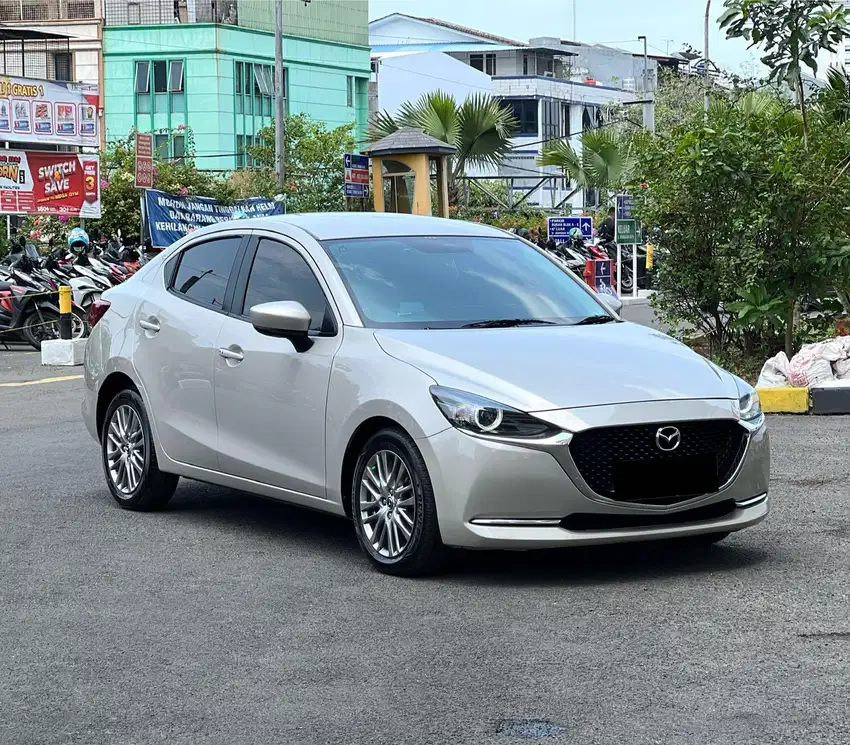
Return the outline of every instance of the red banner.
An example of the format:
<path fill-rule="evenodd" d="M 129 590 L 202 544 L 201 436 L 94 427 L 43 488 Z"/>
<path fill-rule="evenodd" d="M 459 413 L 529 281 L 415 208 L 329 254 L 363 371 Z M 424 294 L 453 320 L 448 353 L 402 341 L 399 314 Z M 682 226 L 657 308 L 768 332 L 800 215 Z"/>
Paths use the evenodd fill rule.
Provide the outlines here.
<path fill-rule="evenodd" d="M 101 217 L 99 164 L 97 155 L 67 153 L 3 150 L 0 154 L 0 214 L 61 214 L 86 218 L 97 218 Z"/>

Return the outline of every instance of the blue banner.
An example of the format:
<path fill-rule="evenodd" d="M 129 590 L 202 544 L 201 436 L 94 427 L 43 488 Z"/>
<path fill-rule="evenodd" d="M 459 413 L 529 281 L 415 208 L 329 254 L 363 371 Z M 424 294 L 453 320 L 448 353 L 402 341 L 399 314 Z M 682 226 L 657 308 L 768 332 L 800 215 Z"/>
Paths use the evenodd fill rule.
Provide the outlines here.
<path fill-rule="evenodd" d="M 156 190 L 145 190 L 146 223 L 153 247 L 165 248 L 189 233 L 208 225 L 231 220 L 234 212 L 239 211 L 246 213 L 248 217 L 259 217 L 284 213 L 284 205 L 269 198 L 254 198 L 237 201 L 229 205 L 220 204 L 217 200 L 208 197 L 178 196 L 169 194 Z"/>

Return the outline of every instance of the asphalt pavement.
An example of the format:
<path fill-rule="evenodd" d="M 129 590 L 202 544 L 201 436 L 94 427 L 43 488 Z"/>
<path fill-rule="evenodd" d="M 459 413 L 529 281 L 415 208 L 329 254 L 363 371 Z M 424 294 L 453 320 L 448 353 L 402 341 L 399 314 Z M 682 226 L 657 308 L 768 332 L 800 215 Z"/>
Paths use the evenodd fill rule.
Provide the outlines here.
<path fill-rule="evenodd" d="M 773 512 L 766 522 L 710 549 L 693 550 L 675 542 L 529 553 L 467 553 L 446 576 L 415 581 L 381 576 L 366 566 L 348 522 L 216 487 L 183 481 L 168 511 L 157 514 L 128 513 L 115 506 L 103 482 L 97 449 L 78 416 L 82 385 L 79 369 L 43 370 L 32 352 L 0 352 L 0 741 L 4 745 L 120 745 L 507 744 L 535 740 L 586 745 L 850 743 L 850 528 L 846 448 L 847 418 L 773 417 Z M 61 378 L 52 382 L 20 385 L 37 378 Z"/>

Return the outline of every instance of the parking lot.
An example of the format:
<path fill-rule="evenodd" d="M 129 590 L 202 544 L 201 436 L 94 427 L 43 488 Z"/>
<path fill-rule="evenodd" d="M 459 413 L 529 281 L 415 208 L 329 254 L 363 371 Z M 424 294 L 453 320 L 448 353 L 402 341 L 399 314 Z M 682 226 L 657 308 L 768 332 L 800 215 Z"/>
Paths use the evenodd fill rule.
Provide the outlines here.
<path fill-rule="evenodd" d="M 102 479 L 98 450 L 80 421 L 81 367 L 45 371 L 31 351 L 0 352 L 0 742 L 4 745 L 194 745 L 511 743 L 546 736 L 550 742 L 647 744 L 722 743 L 850 743 L 850 490 L 847 485 L 847 418 L 773 417 L 769 423 L 773 439 L 772 514 L 764 524 L 701 551 L 673 543 L 527 553 L 468 553 L 443 577 L 412 581 L 379 575 L 366 566 L 348 522 L 224 489 L 183 481 L 167 512 L 155 514 L 128 513 L 115 506 Z"/>

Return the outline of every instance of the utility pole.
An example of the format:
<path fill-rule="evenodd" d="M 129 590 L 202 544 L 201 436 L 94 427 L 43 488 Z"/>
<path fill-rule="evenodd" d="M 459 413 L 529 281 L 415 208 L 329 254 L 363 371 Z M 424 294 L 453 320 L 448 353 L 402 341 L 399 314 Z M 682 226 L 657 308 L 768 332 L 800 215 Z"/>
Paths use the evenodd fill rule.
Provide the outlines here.
<path fill-rule="evenodd" d="M 655 131 L 654 91 L 650 90 L 648 62 L 648 41 L 646 35 L 640 35 L 638 40 L 643 42 L 644 52 L 643 83 L 643 95 L 644 99 L 643 110 L 643 122 L 644 128 L 651 132 Z"/>
<path fill-rule="evenodd" d="M 285 85 L 283 61 L 283 0 L 275 0 L 275 66 L 274 70 L 275 86 L 275 166 L 278 177 L 278 185 L 282 190 L 286 177 L 285 149 L 286 125 L 285 98 Z"/>
<path fill-rule="evenodd" d="M 573 0 L 573 41 L 576 42 L 578 41 L 577 30 L 577 0 Z"/>
<path fill-rule="evenodd" d="M 705 15 L 705 37 L 704 41 L 705 45 L 704 72 L 705 79 L 704 80 L 705 87 L 704 98 L 704 110 L 707 115 L 709 110 L 710 100 L 710 89 L 709 66 L 710 18 L 710 14 L 711 0 L 707 0 Z"/>

